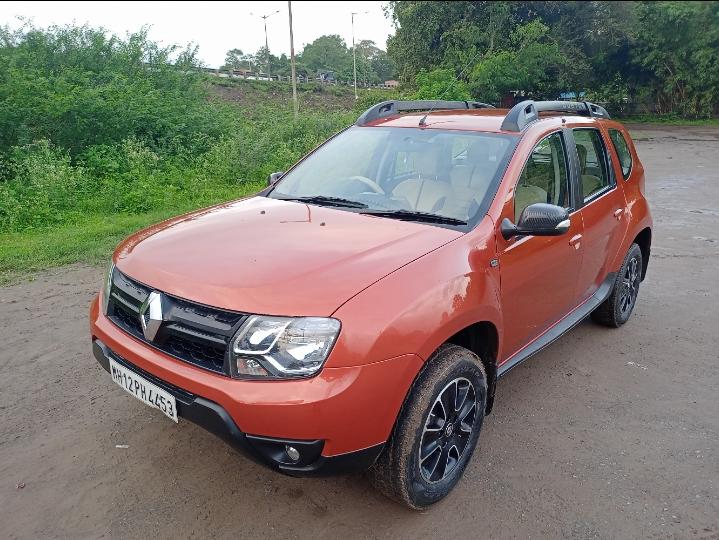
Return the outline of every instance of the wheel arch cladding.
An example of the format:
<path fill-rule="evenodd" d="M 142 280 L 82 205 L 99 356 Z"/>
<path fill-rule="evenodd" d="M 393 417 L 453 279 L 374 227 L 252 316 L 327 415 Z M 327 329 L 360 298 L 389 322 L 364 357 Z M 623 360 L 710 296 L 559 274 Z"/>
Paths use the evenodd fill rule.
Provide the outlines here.
<path fill-rule="evenodd" d="M 650 227 L 647 227 L 638 233 L 633 242 L 637 244 L 640 248 L 642 253 L 642 281 L 646 277 L 647 270 L 650 256 L 652 231 Z"/>
<path fill-rule="evenodd" d="M 479 357 L 485 369 L 487 380 L 487 402 L 485 414 L 489 414 L 491 412 L 494 400 L 497 376 L 497 360 L 499 341 L 499 335 L 496 327 L 491 321 L 479 321 L 464 328 L 449 338 L 445 343 L 451 343 L 468 349 Z"/>

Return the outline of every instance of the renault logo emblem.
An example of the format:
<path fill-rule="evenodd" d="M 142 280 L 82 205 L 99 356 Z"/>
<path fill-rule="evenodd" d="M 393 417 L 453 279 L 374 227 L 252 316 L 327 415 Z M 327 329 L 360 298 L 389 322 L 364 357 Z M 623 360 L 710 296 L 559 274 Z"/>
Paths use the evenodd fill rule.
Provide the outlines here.
<path fill-rule="evenodd" d="M 156 291 L 152 291 L 140 307 L 139 314 L 140 321 L 144 337 L 149 341 L 153 341 L 156 336 L 163 321 L 162 302 L 162 294 Z"/>

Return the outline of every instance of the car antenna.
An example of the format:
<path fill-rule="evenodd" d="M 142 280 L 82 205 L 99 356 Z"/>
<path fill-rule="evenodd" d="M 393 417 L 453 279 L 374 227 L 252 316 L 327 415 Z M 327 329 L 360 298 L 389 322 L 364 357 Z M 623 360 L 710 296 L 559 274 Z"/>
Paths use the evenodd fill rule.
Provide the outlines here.
<path fill-rule="evenodd" d="M 438 103 L 445 97 L 454 84 L 467 70 L 475 59 L 479 56 L 480 52 L 478 49 L 475 54 L 467 63 L 460 73 L 452 81 L 437 101 L 437 104 L 430 108 L 425 115 L 421 118 L 419 122 L 419 126 L 426 126 L 426 120 L 430 113 L 436 108 Z"/>

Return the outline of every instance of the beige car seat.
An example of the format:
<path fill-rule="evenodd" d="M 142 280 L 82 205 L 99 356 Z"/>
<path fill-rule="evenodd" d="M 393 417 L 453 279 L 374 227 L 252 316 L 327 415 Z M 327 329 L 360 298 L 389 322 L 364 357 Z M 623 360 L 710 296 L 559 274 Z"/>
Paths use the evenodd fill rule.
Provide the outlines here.
<path fill-rule="evenodd" d="M 409 203 L 411 208 L 418 211 L 438 213 L 448 199 L 453 198 L 453 191 L 449 182 L 439 180 L 440 159 L 438 146 L 432 145 L 432 151 L 420 152 L 415 155 L 415 167 L 416 177 L 403 181 L 394 188 L 393 195 L 405 198 Z"/>
<path fill-rule="evenodd" d="M 597 176 L 585 174 L 587 157 L 587 149 L 585 146 L 578 144 L 577 149 L 579 160 L 583 198 L 586 199 L 592 194 L 600 190 L 603 186 L 602 180 Z"/>
<path fill-rule="evenodd" d="M 515 193 L 515 218 L 518 222 L 522 212 L 522 211 L 531 204 L 547 202 L 547 192 L 539 187 L 532 185 L 526 185 L 518 184 Z"/>
<path fill-rule="evenodd" d="M 493 149 L 490 141 L 480 140 L 472 144 L 467 150 L 466 164 L 453 168 L 450 174 L 451 183 L 454 188 L 468 188 L 477 193 L 480 199 L 487 190 L 496 170 L 496 162 L 492 161 L 493 156 Z"/>
<path fill-rule="evenodd" d="M 515 189 L 514 201 L 515 199 L 515 221 L 518 222 L 522 212 L 527 206 L 537 203 L 547 203 L 548 192 L 537 184 L 547 184 L 546 171 L 543 170 L 541 165 L 536 165 L 531 158 L 522 173 Z"/>

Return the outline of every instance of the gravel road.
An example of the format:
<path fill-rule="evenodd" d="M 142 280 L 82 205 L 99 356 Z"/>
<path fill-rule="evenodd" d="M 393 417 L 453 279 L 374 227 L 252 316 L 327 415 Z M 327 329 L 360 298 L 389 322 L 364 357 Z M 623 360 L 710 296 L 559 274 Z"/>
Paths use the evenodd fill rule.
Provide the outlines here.
<path fill-rule="evenodd" d="M 364 478 L 296 479 L 281 476 L 244 459 L 219 440 L 186 421 L 176 425 L 119 390 L 91 356 L 86 308 L 101 282 L 102 268 L 74 266 L 51 270 L 29 281 L 0 289 L 0 538 L 226 538 L 540 538 L 719 538 L 719 164 L 719 128 L 633 128 L 647 175 L 647 189 L 655 217 L 655 237 L 648 278 L 642 285 L 638 305 L 630 322 L 620 330 L 601 328 L 588 321 L 507 376 L 499 385 L 495 410 L 486 422 L 476 454 L 457 490 L 443 502 L 423 514 L 408 511 L 375 493 Z"/>

